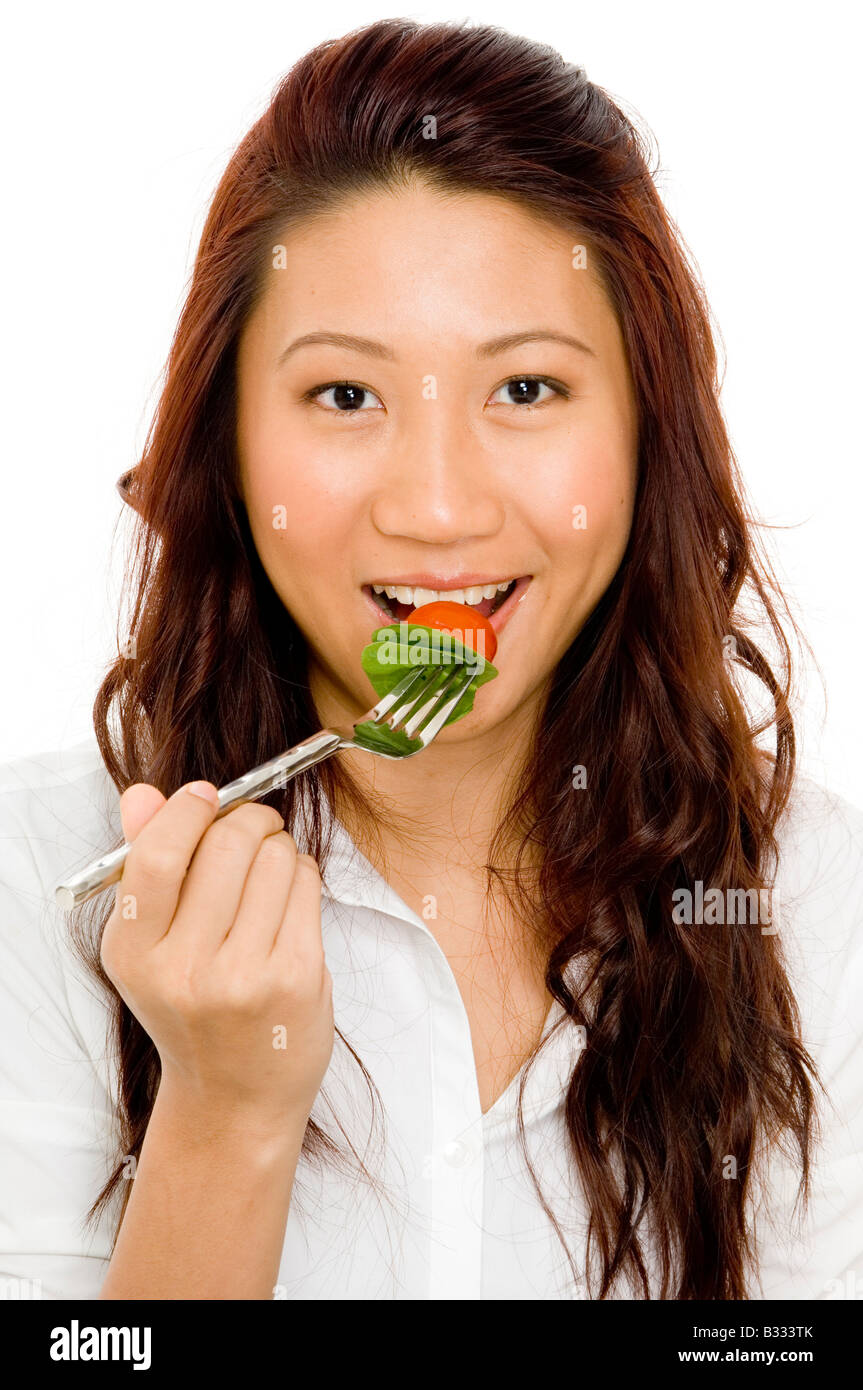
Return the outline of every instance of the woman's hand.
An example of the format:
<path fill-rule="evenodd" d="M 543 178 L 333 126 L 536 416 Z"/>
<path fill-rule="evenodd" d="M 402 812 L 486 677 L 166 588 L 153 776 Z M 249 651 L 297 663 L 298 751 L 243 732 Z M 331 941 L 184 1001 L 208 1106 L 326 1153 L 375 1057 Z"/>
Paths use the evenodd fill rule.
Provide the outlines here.
<path fill-rule="evenodd" d="M 319 870 L 313 857 L 299 854 L 277 811 L 257 802 L 244 803 L 216 821 L 216 789 L 209 783 L 192 783 L 168 799 L 147 783 L 130 786 L 121 797 L 122 830 L 131 845 L 101 945 L 101 960 L 108 977 L 155 1044 L 162 1064 L 162 1085 L 229 1116 L 241 1112 L 265 1123 L 307 1119 L 328 1067 L 334 1043 L 332 984 L 322 945 Z"/>

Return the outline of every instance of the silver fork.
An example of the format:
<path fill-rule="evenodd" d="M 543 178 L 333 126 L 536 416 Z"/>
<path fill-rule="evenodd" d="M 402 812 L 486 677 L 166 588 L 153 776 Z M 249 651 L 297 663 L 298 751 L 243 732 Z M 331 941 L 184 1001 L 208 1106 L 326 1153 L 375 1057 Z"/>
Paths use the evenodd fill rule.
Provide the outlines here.
<path fill-rule="evenodd" d="M 422 751 L 436 736 L 477 675 L 478 667 L 459 664 L 453 670 L 437 665 L 429 675 L 429 667 L 418 666 L 348 730 L 347 726 L 323 729 L 278 756 L 262 764 L 219 789 L 217 819 L 241 803 L 258 799 L 341 749 L 358 748 L 396 761 Z M 54 888 L 55 904 L 67 911 L 96 895 L 99 891 L 119 881 L 130 845 L 126 842 Z M 403 748 L 384 752 L 373 732 L 385 723 L 394 733 L 403 735 Z M 415 709 L 425 693 L 428 698 Z"/>

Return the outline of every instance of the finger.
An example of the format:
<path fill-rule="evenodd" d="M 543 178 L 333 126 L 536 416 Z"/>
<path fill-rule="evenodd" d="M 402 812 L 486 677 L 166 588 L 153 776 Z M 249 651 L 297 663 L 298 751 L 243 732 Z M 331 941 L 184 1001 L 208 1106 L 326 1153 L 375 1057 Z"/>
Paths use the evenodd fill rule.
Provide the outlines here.
<path fill-rule="evenodd" d="M 126 841 L 130 843 L 135 839 L 145 825 L 166 802 L 165 796 L 150 784 L 133 784 L 124 791 L 120 800 L 120 810 L 123 833 Z"/>
<path fill-rule="evenodd" d="M 286 960 L 300 960 L 309 966 L 324 960 L 321 923 L 321 880 L 319 868 L 314 858 L 306 854 L 298 854 L 286 909 L 270 954 Z"/>
<path fill-rule="evenodd" d="M 294 877 L 297 849 L 293 838 L 285 831 L 267 836 L 262 842 L 247 876 L 236 916 L 220 949 L 240 959 L 264 959 L 270 953 L 284 917 Z"/>
<path fill-rule="evenodd" d="M 218 806 L 218 791 L 210 782 L 188 784 L 175 792 L 138 832 L 127 854 L 118 891 L 126 903 L 132 902 L 132 910 L 123 913 L 133 918 L 136 929 L 136 944 L 153 944 L 167 931 L 176 908 L 185 874 L 200 839 L 215 817 Z"/>
<path fill-rule="evenodd" d="M 195 851 L 181 890 L 170 933 L 178 948 L 191 948 L 211 956 L 217 951 L 230 931 L 240 906 L 247 877 L 264 838 L 284 830 L 284 818 L 273 808 L 253 801 L 237 807 L 208 828 Z"/>

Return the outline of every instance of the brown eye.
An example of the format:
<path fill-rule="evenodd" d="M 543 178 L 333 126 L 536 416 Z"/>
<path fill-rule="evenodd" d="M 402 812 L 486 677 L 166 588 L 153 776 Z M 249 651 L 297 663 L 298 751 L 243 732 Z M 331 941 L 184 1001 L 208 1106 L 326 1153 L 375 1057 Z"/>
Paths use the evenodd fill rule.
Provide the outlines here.
<path fill-rule="evenodd" d="M 506 405 L 520 406 L 528 409 L 537 405 L 543 405 L 556 396 L 568 399 L 569 393 L 563 386 L 544 377 L 530 376 L 515 376 L 506 382 L 493 393 L 506 392 L 508 397 L 496 403 Z M 544 398 L 541 394 L 543 386 L 551 393 Z"/>
<path fill-rule="evenodd" d="M 331 413 L 348 414 L 360 413 L 364 408 L 367 399 L 380 400 L 369 389 L 353 382 L 339 381 L 316 386 L 303 395 L 303 400 L 315 403 Z M 332 400 L 328 403 L 321 403 L 318 398 L 332 392 Z"/>

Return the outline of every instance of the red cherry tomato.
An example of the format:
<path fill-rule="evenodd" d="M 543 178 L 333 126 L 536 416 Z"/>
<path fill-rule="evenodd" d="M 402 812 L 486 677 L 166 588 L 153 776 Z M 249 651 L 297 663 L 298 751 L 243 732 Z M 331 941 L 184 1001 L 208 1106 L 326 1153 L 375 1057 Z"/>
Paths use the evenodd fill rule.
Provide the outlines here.
<path fill-rule="evenodd" d="M 463 635 L 464 642 L 476 652 L 479 647 L 473 635 L 480 631 L 484 633 L 484 648 L 481 654 L 489 661 L 493 661 L 497 647 L 496 633 L 489 619 L 472 607 L 448 601 L 435 601 L 415 609 L 408 618 L 408 622 L 421 624 L 435 629 L 452 631 L 454 629 Z"/>

